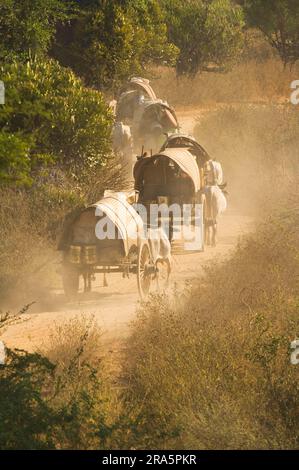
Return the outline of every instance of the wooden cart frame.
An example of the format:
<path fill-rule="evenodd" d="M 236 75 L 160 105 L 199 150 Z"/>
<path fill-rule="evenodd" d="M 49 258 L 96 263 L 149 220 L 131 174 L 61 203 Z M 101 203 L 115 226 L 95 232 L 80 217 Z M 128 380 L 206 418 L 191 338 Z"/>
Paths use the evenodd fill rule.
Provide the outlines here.
<path fill-rule="evenodd" d="M 122 192 L 122 197 L 118 194 L 105 197 L 95 204 L 84 209 L 65 229 L 59 249 L 63 251 L 62 274 L 63 285 L 66 296 L 70 298 L 78 293 L 80 275 L 84 280 L 84 291 L 90 291 L 93 278 L 96 273 L 121 273 L 123 278 L 127 278 L 131 275 L 136 275 L 138 290 L 141 298 L 145 298 L 148 294 L 154 279 L 159 286 L 159 274 L 160 276 L 160 285 L 168 282 L 169 271 L 168 269 L 165 280 L 165 272 L 159 271 L 159 261 L 155 262 L 152 255 L 149 243 L 144 234 L 144 225 L 142 220 L 131 204 L 124 198 Z M 96 235 L 96 226 L 100 218 L 100 213 L 102 217 L 106 217 L 115 226 L 117 238 L 111 240 L 107 239 L 98 239 Z"/>

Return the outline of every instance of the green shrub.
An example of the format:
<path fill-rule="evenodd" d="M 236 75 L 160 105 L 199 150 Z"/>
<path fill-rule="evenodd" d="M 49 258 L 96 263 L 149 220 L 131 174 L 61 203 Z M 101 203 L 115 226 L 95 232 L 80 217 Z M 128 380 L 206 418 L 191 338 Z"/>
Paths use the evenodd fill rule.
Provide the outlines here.
<path fill-rule="evenodd" d="M 16 138 L 27 143 L 26 154 L 24 149 L 19 149 L 21 142 L 16 150 L 20 152 L 20 164 L 16 165 L 13 151 L 11 158 L 6 157 L 7 152 L 2 138 L 0 150 L 2 162 L 1 183 L 9 181 L 11 173 L 14 178 L 21 180 L 35 172 L 42 167 L 55 165 L 71 173 L 79 174 L 82 169 L 96 168 L 100 169 L 110 155 L 110 140 L 112 120 L 112 116 L 105 103 L 102 94 L 95 90 L 85 88 L 80 80 L 68 69 L 62 67 L 55 61 L 37 59 L 24 63 L 15 62 L 2 65 L 0 70 L 1 78 L 5 82 L 6 92 L 6 103 L 0 107 L 0 124 L 5 137 L 9 134 L 16 135 L 14 146 L 18 144 Z"/>
<path fill-rule="evenodd" d="M 166 21 L 168 28 L 170 40 L 179 48 L 179 54 L 176 66 L 178 75 L 186 74 L 193 76 L 200 71 L 211 69 L 211 64 L 216 69 L 233 62 L 240 56 L 243 44 L 243 34 L 242 30 L 245 24 L 242 9 L 229 0 L 216 0 L 208 1 L 188 0 L 184 2 L 171 0 L 164 0 L 166 12 Z"/>
<path fill-rule="evenodd" d="M 63 2 L 59 0 L 24 0 L 21 2 L 17 0 L 2 0 L 0 7 L 0 35 L 1 39 L 0 50 L 0 54 L 1 60 L 9 56 L 17 55 L 27 57 L 31 54 L 43 54 L 47 51 L 55 34 L 57 22 L 62 22 L 67 19 L 73 6 L 73 2 Z"/>
<path fill-rule="evenodd" d="M 17 351 L 8 350 L 6 364 L 0 367 L 0 390 L 1 394 L 0 409 L 0 449 L 75 449 L 104 448 L 109 447 L 117 418 L 117 409 L 111 384 L 106 373 L 102 352 L 98 348 L 96 356 L 90 354 L 94 347 L 99 347 L 98 338 L 99 334 L 92 323 L 77 319 L 64 326 L 64 335 L 53 333 L 51 346 L 42 353 L 30 354 L 24 351 Z M 21 319 L 10 315 L 0 316 L 0 327 Z M 73 346 L 70 350 L 70 340 Z M 59 344 L 55 342 L 59 339 Z"/>
<path fill-rule="evenodd" d="M 165 24 L 165 16 L 158 0 L 138 0 L 130 1 L 115 0 L 103 2 L 79 2 L 77 16 L 62 28 L 60 27 L 51 51 L 52 55 L 58 59 L 60 63 L 69 66 L 89 84 L 93 85 L 102 90 L 115 91 L 131 76 L 146 73 L 146 66 L 150 63 L 174 65 L 178 52 L 177 48 L 168 41 L 167 28 Z"/>
<path fill-rule="evenodd" d="M 47 403 L 42 397 L 42 388 L 47 386 L 53 372 L 53 367 L 47 359 L 43 358 L 36 354 L 31 354 L 9 351 L 7 353 L 7 362 L 5 366 L 0 366 L 0 389 L 1 393 L 0 418 L 0 449 L 44 449 L 53 448 L 54 444 L 53 440 L 50 436 L 50 432 L 54 427 L 56 421 L 59 416 L 49 407 Z"/>
<path fill-rule="evenodd" d="M 5 132 L 0 132 L 0 181 L 4 183 L 9 183 L 24 184 L 32 182 L 29 177 L 30 167 L 29 150 L 30 146 L 28 142 L 16 135 Z"/>

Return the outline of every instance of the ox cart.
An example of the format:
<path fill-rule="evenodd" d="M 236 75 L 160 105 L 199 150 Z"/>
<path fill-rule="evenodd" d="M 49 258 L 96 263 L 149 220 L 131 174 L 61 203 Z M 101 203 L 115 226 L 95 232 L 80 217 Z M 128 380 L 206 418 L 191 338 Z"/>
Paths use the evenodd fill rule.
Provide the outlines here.
<path fill-rule="evenodd" d="M 165 287 L 168 281 L 169 265 L 165 271 L 159 258 L 153 252 L 151 242 L 146 236 L 143 221 L 132 205 L 134 194 L 116 193 L 103 198 L 98 202 L 82 210 L 69 220 L 65 222 L 65 227 L 58 248 L 63 252 L 62 271 L 62 278 L 65 295 L 70 298 L 78 293 L 80 275 L 84 281 L 84 291 L 90 291 L 96 273 L 102 273 L 106 275 L 110 273 L 121 273 L 123 278 L 128 278 L 131 274 L 136 275 L 139 294 L 143 298 L 149 293 L 153 280 L 158 288 Z"/>
<path fill-rule="evenodd" d="M 139 148 L 143 145 L 146 150 L 155 153 L 159 150 L 165 138 L 165 134 L 176 131 L 179 126 L 177 117 L 174 109 L 165 102 L 156 99 L 155 101 L 145 101 L 144 103 L 134 115 L 134 121 L 132 126 L 132 130 L 134 141 L 134 148 Z"/>
<path fill-rule="evenodd" d="M 120 96 L 124 93 L 132 91 L 134 91 L 138 92 L 139 96 L 143 96 L 148 99 L 152 100 L 156 100 L 156 95 L 150 84 L 149 80 L 139 77 L 132 77 L 120 90 Z"/>
<path fill-rule="evenodd" d="M 206 150 L 191 136 L 184 134 L 179 133 L 175 133 L 169 135 L 160 150 L 162 152 L 168 148 L 186 148 L 194 157 L 200 170 L 204 167 L 204 165 L 210 158 L 210 157 Z"/>
<path fill-rule="evenodd" d="M 135 188 L 139 194 L 138 203 L 147 208 L 146 215 L 151 215 L 151 219 L 147 218 L 147 225 L 161 225 L 169 235 L 169 239 L 172 241 L 177 232 L 182 232 L 182 228 L 186 223 L 186 214 L 189 218 L 190 229 L 197 229 L 196 233 L 197 237 L 196 242 L 192 249 L 198 251 L 203 251 L 204 247 L 203 225 L 204 203 L 204 199 L 202 193 L 202 178 L 194 155 L 186 148 L 167 148 L 152 156 L 144 156 L 138 159 L 135 165 L 134 170 Z M 151 208 L 155 208 L 157 205 L 167 209 L 162 214 L 161 210 L 156 211 L 156 220 L 152 215 Z"/>
<path fill-rule="evenodd" d="M 148 80 L 138 77 L 134 77 L 121 88 L 119 97 L 116 108 L 116 121 L 123 121 L 132 120 L 135 112 L 138 107 L 143 100 L 150 101 L 154 101 L 157 99 L 155 93 L 150 85 Z"/>
<path fill-rule="evenodd" d="M 176 133 L 168 136 L 160 151 L 162 152 L 168 149 L 177 148 L 186 148 L 194 157 L 197 163 L 200 173 L 201 181 L 204 188 L 202 192 L 203 212 L 205 231 L 205 239 L 208 245 L 211 243 L 211 231 L 212 233 L 212 244 L 214 247 L 216 243 L 217 225 L 217 216 L 226 210 L 227 204 L 225 196 L 227 193 L 226 188 L 227 184 L 222 182 L 222 168 L 219 162 L 212 162 L 211 158 L 204 148 L 192 137 L 185 134 Z"/>

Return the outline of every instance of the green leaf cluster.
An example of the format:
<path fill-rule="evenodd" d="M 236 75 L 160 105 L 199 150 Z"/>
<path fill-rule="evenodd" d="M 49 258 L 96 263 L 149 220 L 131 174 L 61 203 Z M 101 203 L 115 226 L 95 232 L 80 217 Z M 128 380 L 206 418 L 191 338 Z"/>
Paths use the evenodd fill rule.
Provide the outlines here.
<path fill-rule="evenodd" d="M 264 34 L 271 45 L 275 48 L 285 65 L 289 64 L 293 65 L 299 58 L 299 3 L 295 0 L 243 0 L 243 4 L 249 25 L 259 28 Z"/>
<path fill-rule="evenodd" d="M 84 87 L 82 81 L 69 69 L 62 67 L 54 60 L 34 58 L 24 64 L 16 61 L 1 66 L 0 73 L 6 87 L 5 104 L 0 106 L 0 125 L 1 129 L 0 140 L 0 182 L 14 181 L 19 182 L 28 182 L 31 176 L 42 167 L 46 166 L 50 168 L 55 165 L 62 169 L 78 173 L 82 168 L 99 167 L 104 164 L 110 151 L 110 137 L 112 118 L 101 93 L 95 90 Z"/>
<path fill-rule="evenodd" d="M 202 0 L 186 0 L 184 3 L 179 0 L 165 0 L 166 17 L 170 39 L 180 50 L 176 66 L 178 75 L 183 74 L 194 75 L 198 72 L 208 70 L 216 70 L 235 60 L 240 55 L 243 44 L 243 33 L 244 21 L 243 12 L 240 7 L 235 5 L 229 0 L 214 0 L 210 1 Z"/>

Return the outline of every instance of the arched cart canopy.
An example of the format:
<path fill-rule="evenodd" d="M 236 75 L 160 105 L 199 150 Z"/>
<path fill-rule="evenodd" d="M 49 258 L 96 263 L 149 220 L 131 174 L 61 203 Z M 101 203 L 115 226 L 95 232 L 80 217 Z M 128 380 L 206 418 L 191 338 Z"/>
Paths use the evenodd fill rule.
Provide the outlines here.
<path fill-rule="evenodd" d="M 194 188 L 196 193 L 200 188 L 200 178 L 199 169 L 193 155 L 185 148 L 166 148 L 165 150 L 154 156 L 151 158 L 167 157 L 178 165 L 181 169 L 183 171 L 193 180 Z"/>
<path fill-rule="evenodd" d="M 140 131 L 146 131 L 151 124 L 156 123 L 161 124 L 164 130 L 167 131 L 178 128 L 178 120 L 174 110 L 166 103 L 160 100 L 156 100 L 154 101 L 150 101 L 146 104 L 141 118 L 139 127 Z"/>
<path fill-rule="evenodd" d="M 142 236 L 143 232 L 143 222 L 141 218 L 132 206 L 127 202 L 125 193 L 122 198 L 122 195 L 118 193 L 117 194 L 106 197 L 89 207 L 94 207 L 96 211 L 96 215 L 105 214 L 118 229 L 119 230 L 119 234 L 124 243 L 125 253 L 127 254 L 132 246 L 138 244 L 138 238 Z"/>
<path fill-rule="evenodd" d="M 150 85 L 148 80 L 140 77 L 133 77 L 128 83 L 124 85 L 121 91 L 122 92 L 124 92 L 132 90 L 137 90 L 144 93 L 145 96 L 152 100 L 156 100 L 156 95 L 151 86 Z"/>
<path fill-rule="evenodd" d="M 169 135 L 162 147 L 160 151 L 164 151 L 167 148 L 180 148 L 184 147 L 194 149 L 195 153 L 200 155 L 204 161 L 209 161 L 210 157 L 207 151 L 197 142 L 195 138 L 186 134 L 176 133 Z"/>

